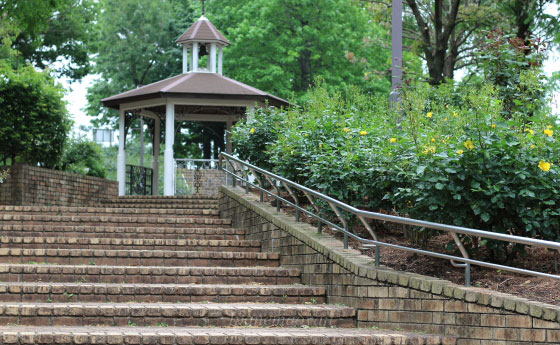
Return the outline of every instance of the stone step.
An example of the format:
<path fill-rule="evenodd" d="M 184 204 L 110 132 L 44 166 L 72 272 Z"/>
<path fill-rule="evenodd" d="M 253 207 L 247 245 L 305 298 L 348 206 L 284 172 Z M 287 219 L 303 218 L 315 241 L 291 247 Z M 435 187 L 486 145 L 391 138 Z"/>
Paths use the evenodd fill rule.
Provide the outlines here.
<path fill-rule="evenodd" d="M 47 327 L 12 326 L 0 327 L 0 343 L 5 344 L 62 344 L 69 345 L 80 344 L 89 345 L 96 344 L 100 345 L 119 344 L 234 344 L 277 345 L 294 344 L 305 345 L 328 344 L 361 345 L 402 345 L 406 344 L 429 345 L 456 345 L 456 339 L 434 335 L 408 333 L 397 331 L 386 331 L 366 329 L 353 329 L 311 328 L 307 329 L 289 328 L 248 328 L 244 327 L 220 328 L 188 327 L 165 327 L 169 325 L 155 322 L 151 327 L 59 327 L 55 329 Z"/>
<path fill-rule="evenodd" d="M 2 247 L 35 249 L 77 249 L 134 250 L 155 250 L 188 251 L 215 251 L 242 252 L 259 252 L 261 244 L 260 241 L 236 240 L 217 240 L 195 239 L 154 239 L 132 238 L 125 239 L 117 238 L 46 237 L 20 237 L 0 236 L 0 244 Z"/>
<path fill-rule="evenodd" d="M 164 227 L 133 227 L 111 226 L 84 226 L 32 224 L 26 224 L 24 225 L 0 225 L 0 235 L 5 236 L 32 237 L 77 237 L 110 238 L 131 238 L 158 239 L 179 239 L 236 240 L 243 239 L 245 235 L 244 229 L 238 229 L 219 227 L 212 228 L 202 227 L 182 228 Z"/>
<path fill-rule="evenodd" d="M 355 327 L 355 310 L 351 307 L 327 305 L 241 303 L 189 303 L 185 304 L 139 303 L 0 303 L 0 325 L 67 326 L 92 326 L 96 325 L 113 326 L 151 326 L 164 324 L 168 326 L 205 326 L 226 327 L 230 326 L 285 327 L 299 327 L 303 326 L 324 327 Z"/>
<path fill-rule="evenodd" d="M 201 209 L 207 209 L 218 210 L 218 204 L 210 202 L 192 203 L 176 202 L 178 203 L 146 203 L 126 202 L 116 202 L 106 203 L 99 206 L 102 207 L 114 208 L 127 209 L 163 209 L 168 210 Z"/>
<path fill-rule="evenodd" d="M 211 200 L 218 201 L 220 197 L 216 194 L 217 195 L 192 194 L 194 195 L 177 195 L 173 196 L 153 195 L 133 195 L 119 196 L 111 200 L 121 201 L 140 200 L 142 201 L 147 200 L 165 201 L 184 200 Z"/>
<path fill-rule="evenodd" d="M 144 208 L 119 208 L 97 207 L 72 207 L 50 206 L 4 206 L 0 205 L 0 214 L 2 214 L 2 220 L 9 220 L 11 215 L 47 215 L 70 216 L 116 216 L 153 217 L 175 218 L 190 217 L 219 218 L 219 212 L 215 209 L 205 209 L 201 208 L 189 209 L 176 209 Z"/>
<path fill-rule="evenodd" d="M 136 227 L 155 227 L 160 226 L 176 228 L 203 227 L 222 227 L 231 225 L 231 219 L 220 219 L 203 217 L 181 218 L 172 218 L 151 216 L 149 217 L 123 216 L 66 216 L 44 215 L 8 215 L 2 215 L 0 222 L 1 225 L 42 225 L 91 226 L 113 226 Z"/>
<path fill-rule="evenodd" d="M 0 263 L 18 263 L 23 264 L 38 263 L 76 265 L 105 265 L 128 266 L 216 266 L 246 267 L 250 266 L 277 267 L 279 263 L 279 253 L 245 252 L 188 251 L 137 250 L 104 250 L 82 249 L 26 249 L 1 247 L 0 252 Z"/>
<path fill-rule="evenodd" d="M 325 287 L 274 285 L 246 285 L 204 284 L 122 284 L 92 283 L 79 281 L 74 283 L 49 283 L 43 282 L 23 283 L 19 282 L 9 283 L 0 283 L 0 302 L 34 302 L 38 303 L 53 302 L 67 303 L 71 302 L 122 303 L 132 302 L 137 303 L 194 303 L 198 302 L 233 303 L 268 303 L 309 304 L 319 305 L 325 303 Z"/>
<path fill-rule="evenodd" d="M 299 283 L 301 274 L 299 270 L 291 268 L 273 267 L 191 267 L 123 266 L 61 265 L 35 264 L 10 264 L 0 263 L 0 281 L 7 282 L 66 282 L 113 283 L 168 284 L 265 284 L 291 285 Z"/>

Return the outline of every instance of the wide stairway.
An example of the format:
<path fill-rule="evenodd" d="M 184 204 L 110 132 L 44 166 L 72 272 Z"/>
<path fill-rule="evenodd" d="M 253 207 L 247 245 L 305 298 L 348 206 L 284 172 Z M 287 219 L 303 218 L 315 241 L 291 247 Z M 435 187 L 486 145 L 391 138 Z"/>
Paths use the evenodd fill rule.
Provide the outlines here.
<path fill-rule="evenodd" d="M 0 344 L 442 344 L 439 336 L 355 328 L 357 314 L 353 308 L 328 304 L 324 287 L 302 286 L 298 270 L 279 267 L 279 254 L 260 251 L 260 242 L 244 240 L 244 230 L 231 228 L 231 220 L 219 218 L 216 197 L 121 197 L 108 204 L 95 207 L 0 206 Z"/>

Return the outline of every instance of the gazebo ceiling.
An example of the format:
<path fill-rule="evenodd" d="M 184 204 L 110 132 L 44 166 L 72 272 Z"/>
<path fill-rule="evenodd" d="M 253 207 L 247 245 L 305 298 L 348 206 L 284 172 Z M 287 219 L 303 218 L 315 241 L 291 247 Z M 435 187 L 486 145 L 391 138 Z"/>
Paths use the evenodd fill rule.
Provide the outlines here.
<path fill-rule="evenodd" d="M 267 102 L 273 106 L 288 106 L 290 102 L 250 86 L 216 73 L 203 73 L 191 72 L 186 74 L 182 74 L 160 81 L 101 100 L 104 106 L 115 109 L 119 109 L 120 104 L 133 102 L 142 100 L 159 99 L 167 97 L 202 98 L 231 99 L 242 99 L 254 101 Z"/>

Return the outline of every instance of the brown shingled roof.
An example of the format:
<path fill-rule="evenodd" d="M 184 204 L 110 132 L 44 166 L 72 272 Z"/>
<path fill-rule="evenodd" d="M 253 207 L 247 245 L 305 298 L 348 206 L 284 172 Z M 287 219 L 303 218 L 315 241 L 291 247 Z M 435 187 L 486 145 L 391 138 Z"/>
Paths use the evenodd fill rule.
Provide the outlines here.
<path fill-rule="evenodd" d="M 271 105 L 280 106 L 288 106 L 289 102 L 260 90 L 237 81 L 215 73 L 199 73 L 191 72 L 186 74 L 182 74 L 160 81 L 135 89 L 103 99 L 104 106 L 116 109 L 119 109 L 119 104 L 142 99 L 158 98 L 167 96 L 171 94 L 182 96 L 219 96 L 226 99 L 228 95 L 232 98 L 247 98 L 264 101 L 268 100 Z"/>
<path fill-rule="evenodd" d="M 190 27 L 175 41 L 176 43 L 195 42 L 203 41 L 212 42 L 218 42 L 224 45 L 229 45 L 230 43 L 220 31 L 206 18 L 203 16 Z"/>

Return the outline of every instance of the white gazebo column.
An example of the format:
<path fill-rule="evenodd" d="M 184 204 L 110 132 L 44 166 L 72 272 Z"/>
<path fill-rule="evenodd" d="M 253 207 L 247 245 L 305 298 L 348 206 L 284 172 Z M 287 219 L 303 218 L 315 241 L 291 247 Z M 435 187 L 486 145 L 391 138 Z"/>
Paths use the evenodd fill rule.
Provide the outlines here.
<path fill-rule="evenodd" d="M 222 45 L 219 45 L 218 50 L 218 74 L 222 75 L 223 73 L 223 54 Z"/>
<path fill-rule="evenodd" d="M 174 190 L 174 155 L 173 151 L 174 137 L 174 129 L 175 117 L 174 104 L 170 103 L 166 103 L 166 120 L 165 127 L 166 131 L 165 136 L 164 167 L 164 195 L 169 196 L 173 196 L 175 191 Z"/>
<path fill-rule="evenodd" d="M 208 68 L 211 73 L 216 73 L 216 43 L 211 43 L 210 46 L 210 53 L 208 59 Z"/>
<path fill-rule="evenodd" d="M 152 195 L 159 195 L 159 162 L 160 146 L 160 142 L 161 122 L 159 118 L 154 119 L 154 128 L 153 145 L 152 170 L 152 179 L 153 177 L 152 186 Z"/>
<path fill-rule="evenodd" d="M 198 42 L 193 42 L 192 50 L 191 54 L 192 60 L 192 64 L 191 68 L 193 72 L 196 72 L 198 69 L 199 49 L 199 47 Z"/>
<path fill-rule="evenodd" d="M 125 177 L 126 169 L 126 165 L 125 142 L 125 117 L 124 110 L 120 108 L 119 115 L 119 143 L 117 161 L 117 171 L 118 191 L 118 195 L 121 196 L 125 195 L 125 191 L 126 175 Z"/>
<path fill-rule="evenodd" d="M 232 121 L 230 120 L 229 119 L 226 123 L 226 153 L 231 154 L 232 154 L 232 144 L 231 139 Z"/>
<path fill-rule="evenodd" d="M 188 72 L 188 50 L 187 45 L 183 45 L 183 66 L 182 64 L 183 74 L 189 73 Z"/>

